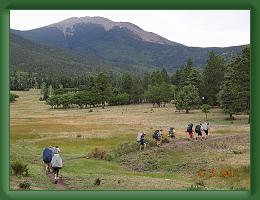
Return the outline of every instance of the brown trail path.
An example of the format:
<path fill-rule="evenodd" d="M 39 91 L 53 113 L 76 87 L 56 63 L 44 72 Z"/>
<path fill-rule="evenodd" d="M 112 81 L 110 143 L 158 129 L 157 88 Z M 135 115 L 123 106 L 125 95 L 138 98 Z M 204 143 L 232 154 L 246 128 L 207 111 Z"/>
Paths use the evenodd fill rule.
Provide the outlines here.
<path fill-rule="evenodd" d="M 56 189 L 61 190 L 65 190 L 70 189 L 64 184 L 62 176 L 59 177 L 58 182 L 56 185 L 54 182 L 54 174 L 52 173 L 50 173 L 46 176 L 48 176 Z"/>

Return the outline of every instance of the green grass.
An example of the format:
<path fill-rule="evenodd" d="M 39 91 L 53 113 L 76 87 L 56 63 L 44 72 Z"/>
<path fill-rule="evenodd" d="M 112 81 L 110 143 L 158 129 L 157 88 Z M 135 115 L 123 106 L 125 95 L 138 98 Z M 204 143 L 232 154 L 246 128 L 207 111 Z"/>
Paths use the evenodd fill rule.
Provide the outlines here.
<path fill-rule="evenodd" d="M 249 126 L 247 122 L 248 115 L 237 115 L 234 122 L 225 120 L 226 116 L 218 109 L 211 110 L 207 117 L 210 124 L 210 135 L 216 136 L 240 135 L 242 136 L 229 139 L 199 142 L 189 142 L 185 133 L 186 125 L 190 122 L 196 124 L 205 121 L 205 115 L 199 110 L 195 110 L 188 114 L 181 112 L 176 112 L 174 105 L 170 104 L 165 108 L 152 108 L 151 104 L 118 106 L 102 108 L 93 108 L 93 113 L 86 109 L 80 109 L 74 108 L 70 110 L 58 109 L 52 109 L 39 100 L 39 90 L 33 90 L 25 92 L 16 92 L 19 96 L 16 102 L 11 104 L 11 148 L 11 161 L 19 161 L 28 164 L 30 177 L 18 177 L 11 175 L 11 189 L 17 189 L 20 182 L 27 180 L 32 182 L 32 189 L 36 190 L 47 189 L 54 190 L 58 189 L 44 173 L 42 158 L 42 151 L 45 147 L 58 144 L 62 151 L 61 155 L 65 164 L 61 171 L 66 189 L 79 190 L 91 189 L 95 190 L 146 189 L 165 189 L 169 190 L 204 189 L 249 189 L 250 181 L 248 169 L 249 165 Z M 155 129 L 166 129 L 171 126 L 175 126 L 177 139 L 184 144 L 168 145 L 158 148 L 154 145 L 152 134 Z M 202 169 L 207 171 L 214 169 L 220 172 L 222 168 L 234 170 L 236 177 L 199 177 L 198 172 Z M 87 158 L 88 153 L 97 147 L 105 151 L 111 157 L 110 161 Z M 136 136 L 139 131 L 146 131 L 149 143 L 145 151 L 139 152 Z M 101 185 L 95 187 L 94 183 L 96 178 L 101 178 Z M 194 187 L 201 181 L 206 185 L 201 188 Z"/>

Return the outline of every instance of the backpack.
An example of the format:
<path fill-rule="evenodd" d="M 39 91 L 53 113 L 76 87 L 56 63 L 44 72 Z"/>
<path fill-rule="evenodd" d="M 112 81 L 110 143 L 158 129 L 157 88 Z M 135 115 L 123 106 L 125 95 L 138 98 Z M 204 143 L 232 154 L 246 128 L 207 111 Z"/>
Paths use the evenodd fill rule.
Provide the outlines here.
<path fill-rule="evenodd" d="M 159 137 L 159 130 L 156 130 L 153 134 L 153 138 L 156 139 L 160 138 Z"/>
<path fill-rule="evenodd" d="M 137 134 L 137 138 L 136 139 L 138 143 L 139 141 L 140 143 L 141 137 L 143 133 L 139 133 Z"/>
<path fill-rule="evenodd" d="M 192 130 L 193 124 L 191 123 L 189 124 L 188 124 L 187 128 L 187 132 L 191 132 Z"/>
<path fill-rule="evenodd" d="M 197 132 L 197 133 L 201 131 L 201 126 L 199 125 L 198 124 L 195 128 L 195 132 Z"/>
<path fill-rule="evenodd" d="M 51 166 L 54 167 L 60 167 L 61 169 L 62 165 L 62 160 L 59 154 L 54 154 L 54 155 L 51 161 Z"/>
<path fill-rule="evenodd" d="M 51 162 L 53 155 L 53 150 L 50 148 L 45 148 L 43 152 L 43 161 L 46 162 Z"/>

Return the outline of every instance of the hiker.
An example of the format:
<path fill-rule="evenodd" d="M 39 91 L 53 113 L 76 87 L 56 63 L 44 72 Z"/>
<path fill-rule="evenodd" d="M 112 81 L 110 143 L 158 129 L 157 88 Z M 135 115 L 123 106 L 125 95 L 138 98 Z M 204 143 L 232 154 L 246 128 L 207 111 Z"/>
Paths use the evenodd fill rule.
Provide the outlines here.
<path fill-rule="evenodd" d="M 173 141 L 176 137 L 175 136 L 175 128 L 174 127 L 170 127 L 168 130 L 168 136 L 170 139 L 170 143 L 173 143 Z"/>
<path fill-rule="evenodd" d="M 58 151 L 56 151 L 53 156 L 51 161 L 51 165 L 53 169 L 54 177 L 55 182 L 53 183 L 57 184 L 58 183 L 59 175 L 59 171 L 62 167 L 62 159 Z"/>
<path fill-rule="evenodd" d="M 144 132 L 143 132 L 140 138 L 140 152 L 143 148 L 143 151 L 146 147 L 146 143 L 145 138 L 146 133 Z"/>
<path fill-rule="evenodd" d="M 202 124 L 200 123 L 201 124 L 197 125 L 196 124 L 195 131 L 197 134 L 196 141 L 198 138 L 202 138 Z"/>
<path fill-rule="evenodd" d="M 54 146 L 56 147 L 53 147 L 53 153 L 56 154 L 61 152 L 60 148 L 58 146 Z"/>
<path fill-rule="evenodd" d="M 156 141 L 156 145 L 159 146 L 162 144 L 163 134 L 162 136 L 163 129 L 159 130 L 157 130 L 153 133 L 153 137 Z"/>
<path fill-rule="evenodd" d="M 45 169 L 46 175 L 51 172 L 51 162 L 53 155 L 53 150 L 52 146 L 45 148 L 43 152 L 43 161 L 45 165 Z"/>
<path fill-rule="evenodd" d="M 205 138 L 207 138 L 208 134 L 209 127 L 209 123 L 208 122 L 204 122 L 203 124 L 202 122 L 202 128 L 205 134 Z"/>
<path fill-rule="evenodd" d="M 186 132 L 189 134 L 189 138 L 190 140 L 193 139 L 193 132 L 194 134 L 193 128 L 193 124 L 191 123 L 189 124 L 188 124 Z"/>

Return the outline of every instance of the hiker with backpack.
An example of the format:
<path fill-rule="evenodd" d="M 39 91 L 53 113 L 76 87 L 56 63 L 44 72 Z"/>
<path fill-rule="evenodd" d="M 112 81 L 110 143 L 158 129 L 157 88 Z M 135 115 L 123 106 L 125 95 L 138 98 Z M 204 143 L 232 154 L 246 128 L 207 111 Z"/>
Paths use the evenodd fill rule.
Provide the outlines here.
<path fill-rule="evenodd" d="M 45 169 L 46 175 L 51 172 L 51 161 L 54 153 L 53 150 L 52 146 L 48 147 L 43 150 L 43 161 L 45 165 Z"/>
<path fill-rule="evenodd" d="M 204 122 L 203 124 L 202 122 L 202 128 L 205 134 L 205 138 L 207 138 L 208 134 L 209 127 L 209 123 L 208 122 Z"/>
<path fill-rule="evenodd" d="M 53 155 L 51 162 L 51 165 L 53 169 L 54 176 L 54 180 L 55 182 L 53 183 L 57 184 L 58 183 L 59 175 L 59 171 L 62 167 L 62 159 L 58 151 L 56 151 Z"/>
<path fill-rule="evenodd" d="M 53 154 L 56 154 L 61 152 L 60 148 L 58 146 L 54 146 L 56 147 L 53 147 Z"/>
<path fill-rule="evenodd" d="M 170 143 L 173 143 L 173 141 L 175 138 L 175 128 L 174 127 L 170 127 L 168 130 L 168 136 L 170 139 Z"/>
<path fill-rule="evenodd" d="M 144 132 L 140 133 L 138 133 L 137 140 L 138 143 L 139 141 L 140 145 L 140 151 L 145 149 L 146 147 L 146 143 L 147 143 L 145 139 L 146 133 Z"/>
<path fill-rule="evenodd" d="M 163 129 L 159 130 L 155 130 L 153 134 L 153 137 L 156 141 L 156 145 L 159 146 L 162 144 L 163 135 L 162 134 Z"/>
<path fill-rule="evenodd" d="M 197 125 L 196 124 L 195 131 L 197 134 L 196 141 L 198 138 L 202 138 L 202 124 L 200 123 L 201 124 Z"/>
<path fill-rule="evenodd" d="M 192 140 L 193 138 L 193 132 L 194 134 L 193 128 L 193 124 L 191 123 L 189 124 L 188 124 L 186 132 L 189 134 L 189 139 Z"/>

